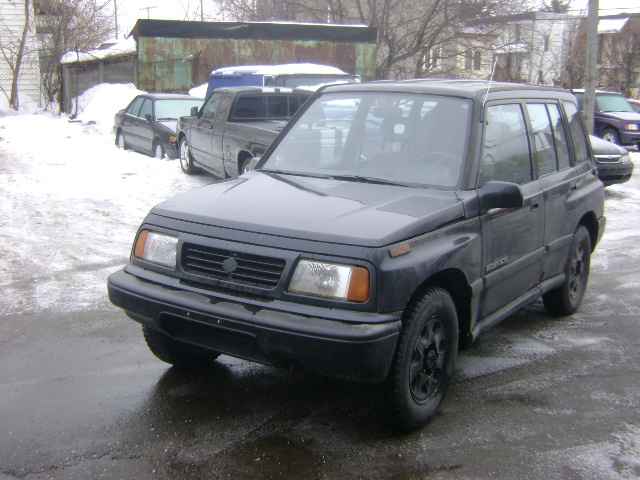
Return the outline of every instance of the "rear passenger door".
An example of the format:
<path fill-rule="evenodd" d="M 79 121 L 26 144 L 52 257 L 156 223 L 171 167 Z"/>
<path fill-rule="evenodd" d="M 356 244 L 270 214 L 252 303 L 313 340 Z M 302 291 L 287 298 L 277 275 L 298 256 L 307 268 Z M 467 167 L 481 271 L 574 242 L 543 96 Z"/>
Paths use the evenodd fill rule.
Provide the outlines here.
<path fill-rule="evenodd" d="M 543 279 L 549 279 L 563 272 L 574 229 L 578 219 L 574 218 L 571 206 L 580 182 L 580 168 L 571 158 L 570 141 L 559 103 L 553 102 L 530 101 L 525 104 L 530 123 L 532 151 L 535 169 L 540 180 L 544 196 L 545 212 L 544 244 L 547 251 L 543 260 Z"/>
<path fill-rule="evenodd" d="M 141 107 L 136 129 L 139 145 L 139 149 L 147 153 L 152 152 L 153 134 L 153 101 L 147 97 Z"/>
<path fill-rule="evenodd" d="M 489 104 L 485 111 L 485 125 L 479 177 L 479 187 L 491 180 L 519 183 L 524 199 L 524 207 L 511 209 L 493 209 L 483 213 L 480 218 L 483 238 L 483 264 L 485 287 L 481 310 L 483 318 L 490 315 L 523 295 L 539 284 L 542 272 L 542 257 L 544 250 L 544 201 L 540 181 L 536 179 L 531 161 L 529 139 L 523 104 L 518 102 L 499 104 Z"/>
<path fill-rule="evenodd" d="M 127 145 L 135 148 L 137 144 L 137 135 L 135 131 L 140 110 L 145 97 L 137 96 L 130 104 L 127 108 L 125 114 L 122 119 L 122 134 Z"/>

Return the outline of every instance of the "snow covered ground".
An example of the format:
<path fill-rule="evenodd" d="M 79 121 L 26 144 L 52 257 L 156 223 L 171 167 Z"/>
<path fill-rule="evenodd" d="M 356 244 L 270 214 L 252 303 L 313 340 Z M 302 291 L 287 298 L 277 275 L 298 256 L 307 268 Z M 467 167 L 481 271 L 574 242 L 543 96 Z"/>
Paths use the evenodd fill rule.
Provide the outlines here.
<path fill-rule="evenodd" d="M 13 115 L 0 118 L 0 156 L 7 156 L 0 163 L 0 190 L 2 194 L 0 205 L 0 229 L 4 252 L 0 259 L 0 287 L 3 291 L 0 309 L 5 314 L 44 310 L 54 306 L 76 310 L 107 302 L 105 281 L 108 274 L 127 261 L 133 236 L 142 219 L 153 205 L 175 193 L 214 181 L 211 177 L 201 176 L 189 177 L 182 173 L 177 161 L 159 160 L 115 148 L 113 137 L 98 126 L 70 123 L 67 119 L 44 114 L 34 115 Z"/>

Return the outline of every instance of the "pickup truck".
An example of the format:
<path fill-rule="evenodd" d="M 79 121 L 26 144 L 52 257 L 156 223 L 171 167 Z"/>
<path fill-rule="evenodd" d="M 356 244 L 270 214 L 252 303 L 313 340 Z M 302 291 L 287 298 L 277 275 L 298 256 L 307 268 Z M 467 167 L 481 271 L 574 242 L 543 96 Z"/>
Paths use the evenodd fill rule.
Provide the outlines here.
<path fill-rule="evenodd" d="M 296 91 L 285 88 L 237 87 L 217 89 L 200 108 L 192 108 L 191 116 L 179 118 L 177 131 L 180 166 L 184 173 L 189 174 L 202 170 L 221 178 L 235 177 L 248 169 L 252 164 L 252 160 L 261 156 L 293 115 L 312 93 L 307 91 Z"/>

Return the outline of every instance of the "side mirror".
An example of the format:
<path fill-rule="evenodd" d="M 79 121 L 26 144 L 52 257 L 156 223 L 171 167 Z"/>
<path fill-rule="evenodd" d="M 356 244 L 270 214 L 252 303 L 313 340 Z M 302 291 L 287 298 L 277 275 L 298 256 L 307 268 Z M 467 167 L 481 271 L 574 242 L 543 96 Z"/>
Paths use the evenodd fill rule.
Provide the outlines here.
<path fill-rule="evenodd" d="M 192 106 L 190 112 L 191 116 L 198 116 L 199 110 L 199 108 L 195 106 Z"/>
<path fill-rule="evenodd" d="M 146 120 L 151 123 L 152 121 L 153 123 L 153 116 L 149 114 L 146 114 L 145 117 Z"/>
<path fill-rule="evenodd" d="M 524 203 L 522 192 L 520 188 L 516 183 L 497 181 L 489 181 L 482 186 L 479 191 L 479 196 L 481 209 L 484 213 L 494 208 L 521 208 Z"/>

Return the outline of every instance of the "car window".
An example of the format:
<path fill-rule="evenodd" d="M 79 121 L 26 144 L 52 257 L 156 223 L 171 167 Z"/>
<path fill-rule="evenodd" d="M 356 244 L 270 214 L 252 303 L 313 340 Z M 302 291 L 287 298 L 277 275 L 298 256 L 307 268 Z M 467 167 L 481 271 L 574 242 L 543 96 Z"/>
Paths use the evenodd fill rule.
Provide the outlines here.
<path fill-rule="evenodd" d="M 491 180 L 505 181 L 523 184 L 532 180 L 531 165 L 527 132 L 522 110 L 520 104 L 507 104 L 487 107 L 483 148 L 479 180 L 480 186 Z"/>
<path fill-rule="evenodd" d="M 543 176 L 556 171 L 557 165 L 553 134 L 549 117 L 547 110 L 546 105 L 541 103 L 539 104 L 527 103 L 526 106 L 531 125 L 532 131 L 533 143 L 532 147 L 534 163 L 539 177 Z"/>
<path fill-rule="evenodd" d="M 144 99 L 144 97 L 136 97 L 131 103 L 127 109 L 127 113 L 136 116 L 138 116 L 139 111 L 142 103 Z"/>
<path fill-rule="evenodd" d="M 315 99 L 299 118 L 260 168 L 278 170 L 296 174 L 356 177 L 405 184 L 416 184 L 452 188 L 457 184 L 461 168 L 464 162 L 470 125 L 471 101 L 454 97 L 396 92 L 326 93 Z"/>
<path fill-rule="evenodd" d="M 602 112 L 634 112 L 634 110 L 629 103 L 624 97 L 620 95 L 610 94 L 597 94 L 596 97 L 596 101 L 597 109 Z"/>
<path fill-rule="evenodd" d="M 267 116 L 274 118 L 286 118 L 288 115 L 288 97 L 285 95 L 275 95 L 267 97 Z"/>
<path fill-rule="evenodd" d="M 153 110 L 152 101 L 149 99 L 144 99 L 144 101 L 140 110 L 139 116 L 142 118 L 146 118 L 147 115 L 153 116 Z"/>
<path fill-rule="evenodd" d="M 564 109 L 568 120 L 575 153 L 575 162 L 578 163 L 588 160 L 589 154 L 588 155 L 587 139 L 580 114 L 579 114 L 575 104 L 568 102 L 563 102 Z"/>
<path fill-rule="evenodd" d="M 222 97 L 221 93 L 216 93 L 214 92 L 209 98 L 206 102 L 202 109 L 201 114 L 201 118 L 205 118 L 210 120 L 214 119 L 220 102 Z"/>
<path fill-rule="evenodd" d="M 234 119 L 263 119 L 267 117 L 266 96 L 248 95 L 243 95 L 238 98 L 234 106 L 232 114 Z"/>
<path fill-rule="evenodd" d="M 201 103 L 201 100 L 195 99 L 165 99 L 161 100 L 156 100 L 155 105 L 155 116 L 157 120 L 165 120 L 176 119 L 185 116 L 189 116 L 192 107 L 200 107 Z"/>
<path fill-rule="evenodd" d="M 558 161 L 558 169 L 562 170 L 570 167 L 570 157 L 568 143 L 558 104 L 546 104 L 551 121 Z"/>

